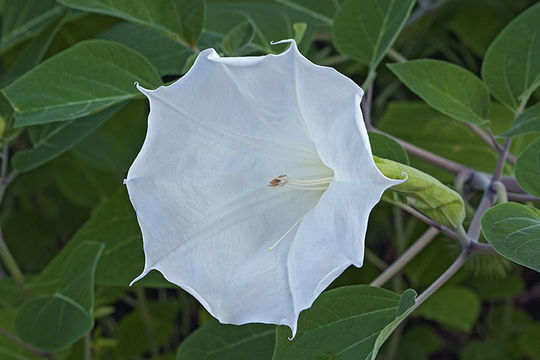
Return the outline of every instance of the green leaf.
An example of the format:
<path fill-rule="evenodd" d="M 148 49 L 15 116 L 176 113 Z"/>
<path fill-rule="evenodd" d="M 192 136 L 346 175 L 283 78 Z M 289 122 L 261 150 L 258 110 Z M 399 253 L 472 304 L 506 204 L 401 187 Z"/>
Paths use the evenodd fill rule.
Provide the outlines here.
<path fill-rule="evenodd" d="M 486 53 L 482 67 L 482 77 L 488 86 L 492 94 L 503 104 L 515 112 L 519 107 L 523 99 L 540 85 L 540 20 L 540 4 L 536 4 L 525 11 L 509 24 L 504 29 L 492 43 Z"/>
<path fill-rule="evenodd" d="M 390 336 L 394 330 L 398 327 L 405 317 L 409 316 L 409 310 L 415 305 L 416 297 L 416 292 L 411 289 L 407 289 L 401 294 L 396 314 L 394 320 L 384 327 L 377 337 L 371 355 L 371 360 L 375 360 L 379 351 L 381 347 L 384 343 Z"/>
<path fill-rule="evenodd" d="M 540 211 L 517 203 L 502 203 L 491 208 L 482 216 L 482 230 L 484 235 L 488 241 L 495 249 L 501 255 L 517 263 L 540 272 Z"/>
<path fill-rule="evenodd" d="M 228 56 L 232 56 L 236 54 L 241 49 L 248 44 L 253 39 L 254 35 L 254 28 L 252 24 L 248 21 L 242 23 L 237 25 L 233 28 L 223 37 L 222 41 L 221 46 L 223 50 Z"/>
<path fill-rule="evenodd" d="M 536 133 L 540 132 L 540 103 L 536 104 L 525 111 L 517 117 L 515 122 L 509 130 L 498 136 L 501 137 L 510 137 L 528 134 Z"/>
<path fill-rule="evenodd" d="M 508 358 L 500 344 L 492 340 L 481 341 L 477 340 L 472 340 L 466 344 L 460 352 L 459 360 L 504 360 Z"/>
<path fill-rule="evenodd" d="M 143 100 L 133 100 L 113 117 L 77 145 L 72 151 L 76 158 L 81 161 L 84 165 L 90 165 L 92 168 L 119 173 L 122 177 L 117 176 L 117 184 L 119 184 L 127 172 L 129 167 L 139 151 L 144 140 L 147 128 L 148 104 Z M 129 133 L 126 133 L 126 129 L 129 129 Z"/>
<path fill-rule="evenodd" d="M 223 36 L 238 24 L 248 21 L 253 25 L 255 34 L 250 46 L 267 53 L 279 53 L 285 49 L 288 45 L 284 44 L 278 45 L 271 45 L 271 41 L 294 38 L 295 35 L 293 25 L 296 23 L 306 23 L 307 27 L 301 42 L 297 45 L 303 53 L 307 51 L 316 30 L 316 20 L 311 16 L 303 12 L 284 6 L 273 1 L 263 0 L 255 0 L 247 2 L 243 0 L 209 0 L 207 19 L 205 30 L 210 33 Z"/>
<path fill-rule="evenodd" d="M 18 77 L 33 68 L 42 61 L 47 50 L 63 24 L 65 16 L 59 16 L 56 20 L 52 21 L 37 37 L 30 42 L 22 52 L 18 55 L 13 64 L 0 79 L 0 88 L 4 88 L 6 86 Z"/>
<path fill-rule="evenodd" d="M 382 288 L 371 287 L 366 285 L 357 285 L 338 288 L 323 293 L 314 303 L 312 307 L 302 312 L 299 319 L 297 335 L 289 341 L 290 329 L 284 326 L 278 327 L 276 335 L 276 344 L 273 359 L 277 360 L 300 359 L 374 359 L 381 343 L 388 334 L 389 328 L 403 314 L 406 307 L 414 304 L 414 291 L 410 290 L 404 292 L 401 299 L 398 295 Z"/>
<path fill-rule="evenodd" d="M 39 32 L 63 13 L 63 7 L 54 0 L 28 0 L 24 1 L 18 0 L 6 0 L 4 6 L 2 14 L 2 28 L 0 40 L 0 54 L 13 46 L 29 38 Z"/>
<path fill-rule="evenodd" d="M 57 257 L 35 278 L 29 284 L 29 288 L 52 288 L 53 291 L 69 298 L 77 303 L 90 314 L 92 312 L 94 300 L 94 289 L 95 271 L 104 246 L 97 242 L 86 241 L 75 245 L 69 257 L 64 262 L 61 258 Z"/>
<path fill-rule="evenodd" d="M 254 359 L 267 360 L 271 359 L 275 342 L 276 326 L 264 324 L 250 324 L 238 326 L 221 324 L 217 321 L 212 319 L 207 322 L 193 333 L 181 343 L 176 356 L 176 360 L 197 360 L 201 359 L 214 360 L 230 360 L 243 359 L 247 357 Z"/>
<path fill-rule="evenodd" d="M 472 73 L 458 66 L 443 61 L 427 59 L 420 59 L 397 64 L 388 64 L 389 69 L 410 89 L 430 105 L 441 112 L 453 118 L 466 123 L 481 124 L 487 120 L 490 107 L 490 97 L 486 85 Z"/>
<path fill-rule="evenodd" d="M 414 313 L 415 316 L 421 316 L 427 319 L 439 322 L 442 325 L 452 330 L 456 329 L 465 332 L 470 332 L 478 317 L 480 310 L 480 300 L 476 294 L 467 288 L 451 285 L 447 285 L 438 290 L 425 301 Z"/>
<path fill-rule="evenodd" d="M 497 278 L 475 277 L 471 278 L 468 283 L 482 299 L 491 300 L 500 300 L 517 297 L 525 290 L 525 283 L 522 277 L 518 275 L 509 275 L 502 278 Z"/>
<path fill-rule="evenodd" d="M 62 349 L 70 345 L 80 338 L 93 327 L 93 320 L 89 313 L 82 308 L 79 304 L 69 298 L 59 294 L 53 295 L 34 299 L 27 302 L 20 307 L 15 318 L 15 328 L 17 336 L 26 343 L 50 352 L 54 352 Z"/>
<path fill-rule="evenodd" d="M 403 27 L 415 2 L 414 0 L 346 0 L 335 15 L 333 29 L 334 43 L 339 52 L 369 66 L 371 70 L 375 69 L 395 40 Z"/>
<path fill-rule="evenodd" d="M 57 0 L 61 3 L 67 6 L 86 11 L 99 13 L 117 17 L 155 29 L 176 40 L 184 42 L 188 47 L 194 47 L 198 39 L 204 25 L 205 19 L 205 1 L 201 0 L 155 0 L 151 1 L 143 0 L 117 0 L 113 1 L 105 0 Z"/>
<path fill-rule="evenodd" d="M 456 192 L 443 184 L 435 178 L 412 167 L 374 156 L 375 163 L 379 170 L 386 176 L 393 179 L 404 179 L 403 173 L 407 173 L 408 179 L 403 183 L 392 187 L 391 190 L 418 200 L 416 206 L 419 210 L 427 215 L 432 219 L 442 225 L 451 227 L 455 229 L 459 227 L 465 218 L 465 209 L 462 197 Z"/>
<path fill-rule="evenodd" d="M 409 165 L 409 159 L 407 154 L 403 147 L 397 142 L 388 136 L 378 133 L 372 132 L 368 133 L 373 154 L 379 157 L 395 161 L 404 164 Z"/>
<path fill-rule="evenodd" d="M 398 138 L 413 144 L 429 151 L 477 170 L 488 172 L 492 172 L 496 162 L 496 154 L 489 148 L 461 122 L 455 121 L 422 102 L 391 102 L 386 111 L 378 123 L 378 128 Z M 454 177 L 434 166 L 411 157 L 411 166 L 415 167 L 440 179 L 445 182 L 452 182 Z M 503 107 L 492 106 L 492 111 Z"/>
<path fill-rule="evenodd" d="M 108 108 L 101 112 L 78 119 L 65 121 L 60 123 L 52 123 L 33 126 L 40 128 L 36 130 L 32 132 L 40 132 L 40 137 L 34 143 L 34 148 L 17 152 L 13 158 L 13 165 L 19 172 L 23 172 L 31 170 L 57 157 L 78 143 L 116 113 L 122 104 Z"/>
<path fill-rule="evenodd" d="M 338 7 L 339 9 L 339 3 L 335 1 L 321 0 L 277 0 L 277 2 L 281 3 L 289 7 L 303 12 L 310 15 L 326 24 L 332 24 L 334 15 Z"/>
<path fill-rule="evenodd" d="M 61 53 L 47 60 L 20 78 L 2 91 L 15 109 L 16 126 L 25 126 L 79 118 L 93 113 L 136 96 L 138 92 L 133 83 L 138 80 L 143 86 L 153 88 L 161 85 L 161 79 L 151 64 L 141 55 L 121 44 L 100 40 L 91 40 L 81 42 Z"/>
<path fill-rule="evenodd" d="M 125 45 L 145 56 L 161 75 L 174 74 L 180 74 L 186 61 L 192 52 L 177 42 L 152 29 L 136 24 L 127 22 L 123 22 L 96 36 L 104 40 L 115 41 Z"/>
<path fill-rule="evenodd" d="M 540 199 L 540 138 L 528 146 L 519 156 L 516 161 L 515 172 L 516 179 L 521 187 L 530 194 Z"/>
<path fill-rule="evenodd" d="M 519 334 L 519 342 L 520 346 L 524 351 L 531 359 L 536 360 L 540 359 L 540 343 L 538 340 L 538 334 L 540 334 L 540 323 L 535 323 L 537 324 L 530 325 Z"/>
<path fill-rule="evenodd" d="M 173 320 L 177 315 L 180 303 L 175 297 L 172 300 L 164 302 L 146 301 L 146 308 L 147 314 L 144 316 L 141 310 L 131 312 L 120 319 L 116 332 L 118 343 L 115 349 L 116 356 L 110 357 L 116 359 L 132 359 L 141 358 L 140 355 L 152 349 L 153 343 L 158 346 L 166 346 L 170 340 L 176 336 L 175 332 L 177 323 Z M 148 335 L 151 330 L 152 338 Z"/>
<path fill-rule="evenodd" d="M 91 217 L 76 233 L 56 257 L 53 263 L 46 269 L 48 278 L 53 278 L 60 273 L 75 251 L 78 245 L 88 241 L 96 242 L 104 245 L 104 251 L 97 266 L 95 278 L 98 285 L 111 286 L 127 286 L 142 271 L 144 264 L 144 256 L 142 246 L 142 238 L 134 211 L 131 205 L 125 188 L 121 187 L 108 201 L 94 211 Z M 174 287 L 155 272 L 153 272 L 137 283 L 137 286 Z"/>

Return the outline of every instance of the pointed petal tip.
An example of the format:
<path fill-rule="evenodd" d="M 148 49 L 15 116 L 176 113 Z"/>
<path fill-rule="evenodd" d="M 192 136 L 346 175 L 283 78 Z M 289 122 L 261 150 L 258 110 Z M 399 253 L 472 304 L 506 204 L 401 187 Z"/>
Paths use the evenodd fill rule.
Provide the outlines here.
<path fill-rule="evenodd" d="M 145 269 L 142 273 L 133 280 L 131 281 L 129 285 L 130 287 L 138 281 L 140 280 L 148 274 L 149 270 Z"/>

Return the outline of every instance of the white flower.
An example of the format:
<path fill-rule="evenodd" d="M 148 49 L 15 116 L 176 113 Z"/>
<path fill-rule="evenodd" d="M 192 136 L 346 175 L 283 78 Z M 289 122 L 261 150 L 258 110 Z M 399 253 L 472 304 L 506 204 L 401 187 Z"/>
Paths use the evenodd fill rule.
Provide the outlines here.
<path fill-rule="evenodd" d="M 289 325 L 294 334 L 299 313 L 310 306 L 318 295 L 351 264 L 360 267 L 363 263 L 365 230 L 369 214 L 385 189 L 402 181 L 385 178 L 374 165 L 360 107 L 363 91 L 352 81 L 331 68 L 315 65 L 300 54 L 293 40 L 290 48 L 282 54 L 253 57 L 221 58 L 212 48 L 202 51 L 190 71 L 174 84 L 153 90 L 140 89 L 150 100 L 147 139 L 129 171 L 126 184 L 142 230 L 146 260 L 144 271 L 134 282 L 153 269 L 160 271 L 166 279 L 191 293 L 215 317 L 223 323 L 238 324 L 257 322 Z"/>

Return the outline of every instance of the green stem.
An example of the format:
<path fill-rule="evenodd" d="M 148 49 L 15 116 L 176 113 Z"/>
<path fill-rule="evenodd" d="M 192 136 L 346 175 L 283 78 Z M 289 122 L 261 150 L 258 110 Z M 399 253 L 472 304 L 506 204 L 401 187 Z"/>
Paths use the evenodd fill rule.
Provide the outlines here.
<path fill-rule="evenodd" d="M 145 293 L 143 288 L 139 287 L 136 289 L 137 301 L 137 305 L 140 311 L 141 316 L 144 324 L 150 346 L 150 349 L 153 356 L 151 357 L 156 357 L 159 355 L 159 351 L 155 336 L 155 331 L 150 314 L 148 310 Z"/>
<path fill-rule="evenodd" d="M 376 72 L 374 69 L 370 68 L 368 72 L 367 76 L 361 87 L 361 88 L 365 90 L 369 88 L 369 87 L 376 77 Z"/>
<path fill-rule="evenodd" d="M 387 54 L 386 55 L 391 59 L 395 61 L 400 63 L 407 62 L 408 60 L 407 58 L 393 48 L 390 48 L 387 52 Z"/>
<path fill-rule="evenodd" d="M 1 228 L 0 229 L 0 256 L 5 266 L 13 278 L 19 289 L 25 298 L 29 298 L 28 294 L 24 290 L 25 283 L 25 279 L 15 259 L 11 253 L 4 240 Z"/>

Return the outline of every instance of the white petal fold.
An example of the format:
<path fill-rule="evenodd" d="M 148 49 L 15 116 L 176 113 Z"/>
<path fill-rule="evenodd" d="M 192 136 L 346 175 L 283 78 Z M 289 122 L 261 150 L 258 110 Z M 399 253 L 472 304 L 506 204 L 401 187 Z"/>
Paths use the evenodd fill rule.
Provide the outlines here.
<path fill-rule="evenodd" d="M 257 57 L 222 58 L 212 49 L 202 51 L 190 71 L 174 84 L 153 90 L 140 89 L 149 99 L 151 108 L 145 142 L 129 171 L 126 183 L 142 231 L 146 261 L 144 271 L 135 281 L 154 269 L 196 297 L 211 314 L 223 323 L 239 324 L 257 322 L 289 325 L 295 333 L 298 316 L 348 265 L 362 266 L 365 230 L 369 214 L 385 189 L 400 182 L 385 178 L 375 166 L 359 106 L 362 90 L 350 80 L 333 69 L 314 65 L 299 53 L 292 40 L 290 48 L 282 54 Z M 277 187 L 266 186 L 272 179 L 285 174 L 291 179 L 317 179 L 334 177 L 328 189 L 304 190 L 287 184 Z"/>

